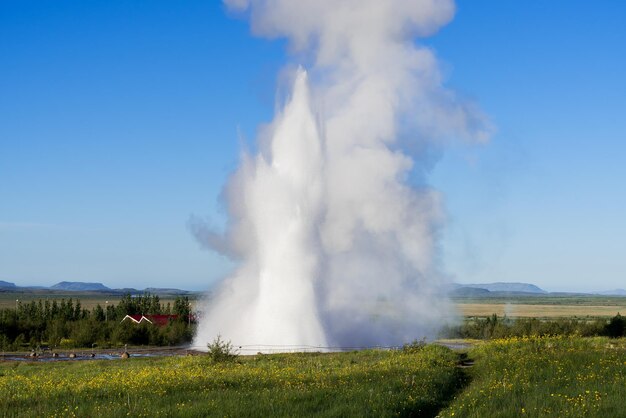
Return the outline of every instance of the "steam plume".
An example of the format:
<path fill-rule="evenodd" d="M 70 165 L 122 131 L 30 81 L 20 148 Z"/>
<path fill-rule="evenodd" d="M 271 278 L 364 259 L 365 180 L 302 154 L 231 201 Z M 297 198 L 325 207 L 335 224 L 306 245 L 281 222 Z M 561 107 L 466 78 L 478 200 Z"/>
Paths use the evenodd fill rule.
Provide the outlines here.
<path fill-rule="evenodd" d="M 241 165 L 225 189 L 230 218 L 226 232 L 222 237 L 197 222 L 192 225 L 198 238 L 208 246 L 241 261 L 236 272 L 222 283 L 199 326 L 194 344 L 203 346 L 220 334 L 237 345 L 312 346 L 353 346 L 398 344 L 431 334 L 450 308 L 444 296 L 445 278 L 439 274 L 436 261 L 436 231 L 443 220 L 439 194 L 423 185 L 410 187 L 407 179 L 412 170 L 423 170 L 420 154 L 411 156 L 399 148 L 398 136 L 409 137 L 417 145 L 452 137 L 486 142 L 492 129 L 486 117 L 473 105 L 457 99 L 452 91 L 444 89 L 434 53 L 413 43 L 416 36 L 429 36 L 453 17 L 454 7 L 452 0 L 225 0 L 230 8 L 249 13 L 254 33 L 263 36 L 289 38 L 293 52 L 310 70 L 296 69 L 291 94 L 260 142 L 258 155 L 244 155 Z"/>

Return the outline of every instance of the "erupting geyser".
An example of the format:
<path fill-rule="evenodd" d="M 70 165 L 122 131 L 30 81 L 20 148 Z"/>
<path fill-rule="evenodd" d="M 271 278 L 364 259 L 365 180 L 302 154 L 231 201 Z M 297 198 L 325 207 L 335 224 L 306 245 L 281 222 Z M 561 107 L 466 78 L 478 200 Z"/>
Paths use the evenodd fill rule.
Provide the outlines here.
<path fill-rule="evenodd" d="M 219 335 L 237 345 L 263 351 L 347 346 L 394 345 L 432 334 L 450 308 L 445 295 L 446 281 L 435 264 L 435 233 L 442 220 L 439 195 L 422 184 L 408 183 L 408 174 L 424 164 L 419 153 L 411 155 L 399 149 L 398 137 L 423 145 L 442 138 L 457 137 L 481 141 L 489 138 L 490 122 L 473 106 L 457 99 L 452 92 L 441 87 L 441 79 L 434 55 L 429 49 L 415 45 L 412 38 L 431 34 L 452 18 L 454 7 L 452 0 L 226 0 L 230 8 L 249 11 L 255 31 L 262 35 L 287 37 L 310 69 L 296 69 L 290 97 L 260 141 L 258 155 L 247 155 L 225 189 L 230 218 L 225 235 L 219 235 L 197 222 L 191 223 L 196 235 L 205 245 L 239 260 L 239 268 L 223 282 L 205 307 L 193 345 L 205 346 Z"/>

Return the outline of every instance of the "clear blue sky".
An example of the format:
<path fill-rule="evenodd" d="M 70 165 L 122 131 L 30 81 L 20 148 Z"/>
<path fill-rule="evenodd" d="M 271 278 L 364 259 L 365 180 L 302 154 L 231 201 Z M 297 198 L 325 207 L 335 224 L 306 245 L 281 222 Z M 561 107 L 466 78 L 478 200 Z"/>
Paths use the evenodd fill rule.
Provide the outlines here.
<path fill-rule="evenodd" d="M 230 18 L 219 1 L 53 1 L 3 0 L 0 4 L 0 278 L 21 285 L 50 285 L 62 280 L 102 282 L 111 287 L 173 287 L 204 290 L 230 269 L 227 261 L 199 248 L 185 225 L 191 214 L 224 220 L 218 202 L 221 186 L 236 164 L 241 141 L 253 142 L 257 125 L 272 118 L 277 73 L 289 60 L 284 43 L 253 38 L 246 21 Z M 626 46 L 626 3 L 618 1 L 459 1 L 456 18 L 426 43 L 436 50 L 445 70 L 447 85 L 479 102 L 496 124 L 499 133 L 485 146 L 453 145 L 444 150 L 430 176 L 430 183 L 444 193 L 449 220 L 441 241 L 445 270 L 461 282 L 522 281 L 535 283 L 549 290 L 602 290 L 626 286 Z"/>

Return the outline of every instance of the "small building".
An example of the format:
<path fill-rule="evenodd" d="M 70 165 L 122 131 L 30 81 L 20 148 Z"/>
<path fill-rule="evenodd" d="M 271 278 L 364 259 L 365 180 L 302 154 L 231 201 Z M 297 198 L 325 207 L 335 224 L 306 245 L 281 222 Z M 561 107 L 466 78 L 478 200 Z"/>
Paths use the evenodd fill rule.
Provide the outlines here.
<path fill-rule="evenodd" d="M 135 314 L 137 315 L 127 315 L 123 318 L 121 322 L 127 321 L 128 320 L 134 323 L 139 324 L 145 322 L 155 325 L 160 326 L 166 326 L 172 321 L 176 320 L 180 316 L 176 315 L 169 315 L 165 314 L 149 315 Z"/>

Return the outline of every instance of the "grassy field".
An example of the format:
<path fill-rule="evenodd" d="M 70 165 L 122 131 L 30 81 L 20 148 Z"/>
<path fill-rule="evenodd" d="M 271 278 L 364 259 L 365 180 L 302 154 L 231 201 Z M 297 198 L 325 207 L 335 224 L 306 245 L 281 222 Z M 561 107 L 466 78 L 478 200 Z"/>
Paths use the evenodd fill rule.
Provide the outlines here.
<path fill-rule="evenodd" d="M 618 306 L 626 304 L 626 296 L 609 296 L 582 294 L 560 294 L 514 295 L 505 295 L 485 297 L 452 297 L 453 301 L 458 304 L 472 303 L 489 305 L 490 304 L 513 304 L 536 305 L 548 305 L 587 306 Z"/>
<path fill-rule="evenodd" d="M 626 417 L 626 341 L 601 338 L 553 338 L 529 338 L 497 340 L 482 344 L 469 353 L 475 361 L 475 366 L 470 369 L 471 383 L 456 398 L 449 407 L 440 413 L 441 417 L 466 417 L 471 418 L 494 417 L 518 417 L 522 416 L 537 417 Z"/>
<path fill-rule="evenodd" d="M 261 355 L 240 357 L 234 362 L 214 363 L 205 355 L 187 357 L 137 358 L 122 361 L 0 362 L 0 415 L 5 416 L 225 416 L 344 416 L 497 417 L 621 417 L 626 416 L 626 339 L 566 337 L 532 338 L 514 338 L 477 343 L 466 356 L 437 345 L 430 345 L 414 352 L 369 350 L 358 352 L 323 354 L 318 353 Z"/>
<path fill-rule="evenodd" d="M 218 416 L 222 417 L 269 416 L 434 416 L 463 384 L 463 370 L 456 367 L 458 355 L 445 347 L 432 345 L 413 353 L 372 350 L 348 353 L 260 355 L 240 358 L 235 362 L 213 364 L 208 356 L 176 357 L 155 359 L 137 358 L 121 361 L 74 361 L 50 363 L 22 362 L 0 363 L 0 415 L 5 416 L 152 416 Z"/>
<path fill-rule="evenodd" d="M 592 317 L 612 317 L 619 313 L 626 314 L 626 299 L 619 305 L 579 305 L 557 304 L 552 305 L 544 304 L 492 303 L 456 303 L 457 311 L 463 316 L 468 317 L 486 317 L 495 313 L 499 316 L 506 316 L 510 318 L 571 318 L 575 317 L 579 318 Z"/>
<path fill-rule="evenodd" d="M 522 295 L 475 298 L 471 297 L 452 298 L 460 315 L 467 317 L 486 317 L 495 314 L 512 318 L 587 318 L 612 317 L 618 313 L 626 313 L 626 297 L 615 296 L 579 295 L 563 294 L 565 295 Z"/>

